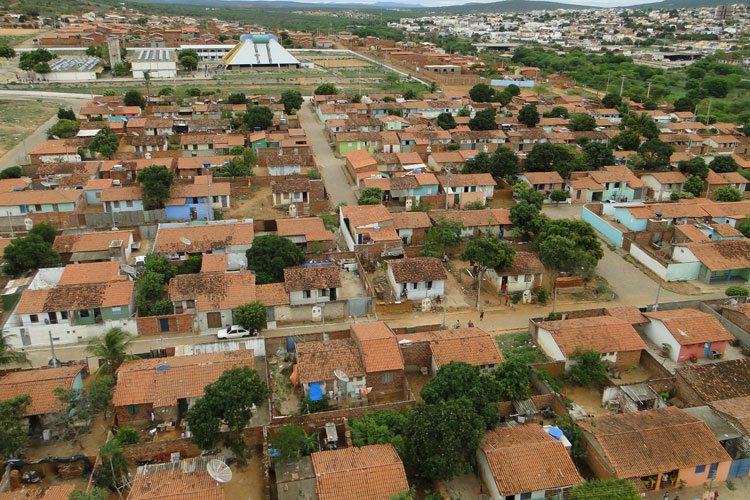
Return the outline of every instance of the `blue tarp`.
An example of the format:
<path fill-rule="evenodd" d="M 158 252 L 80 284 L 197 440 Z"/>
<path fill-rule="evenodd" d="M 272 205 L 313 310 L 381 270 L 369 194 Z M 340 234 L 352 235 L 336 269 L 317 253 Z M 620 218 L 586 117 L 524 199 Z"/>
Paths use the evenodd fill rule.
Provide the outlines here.
<path fill-rule="evenodd" d="M 314 382 L 310 384 L 309 396 L 312 401 L 318 401 L 322 399 L 322 391 L 320 386 L 318 382 Z"/>
<path fill-rule="evenodd" d="M 558 440 L 560 440 L 563 435 L 563 431 L 557 427 L 550 427 L 547 432 L 554 438 Z"/>

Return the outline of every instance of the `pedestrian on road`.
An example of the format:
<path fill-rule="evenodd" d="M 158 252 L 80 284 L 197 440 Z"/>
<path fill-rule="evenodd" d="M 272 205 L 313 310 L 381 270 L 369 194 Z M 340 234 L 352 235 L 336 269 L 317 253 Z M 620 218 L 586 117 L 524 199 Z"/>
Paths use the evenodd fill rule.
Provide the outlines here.
<path fill-rule="evenodd" d="M 482 321 L 484 316 L 484 311 L 482 311 L 484 310 L 480 311 L 480 321 Z"/>
<path fill-rule="evenodd" d="M 467 326 L 470 328 L 474 327 L 474 323 L 470 320 L 469 319 Z"/>
<path fill-rule="evenodd" d="M 505 304 L 507 307 L 510 303 L 510 297 L 508 293 L 506 293 L 505 296 Z"/>
<path fill-rule="evenodd" d="M 665 494 L 663 498 L 663 500 L 669 500 L 669 495 L 667 494 Z"/>

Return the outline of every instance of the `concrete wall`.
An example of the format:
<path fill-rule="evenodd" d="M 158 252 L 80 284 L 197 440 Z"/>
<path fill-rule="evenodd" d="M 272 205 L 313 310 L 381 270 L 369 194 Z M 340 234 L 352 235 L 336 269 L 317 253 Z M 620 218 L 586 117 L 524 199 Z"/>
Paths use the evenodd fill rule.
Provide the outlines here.
<path fill-rule="evenodd" d="M 141 317 L 136 319 L 138 335 L 151 336 L 159 335 L 163 333 L 184 332 L 188 332 L 192 331 L 193 322 L 195 315 L 190 313 L 183 314 L 175 314 L 159 316 Z M 161 331 L 161 319 L 167 319 L 169 327 L 168 331 Z"/>
<path fill-rule="evenodd" d="M 582 220 L 583 220 L 589 223 L 608 240 L 617 247 L 622 247 L 623 233 L 613 227 L 606 221 L 584 206 L 582 209 Z"/>

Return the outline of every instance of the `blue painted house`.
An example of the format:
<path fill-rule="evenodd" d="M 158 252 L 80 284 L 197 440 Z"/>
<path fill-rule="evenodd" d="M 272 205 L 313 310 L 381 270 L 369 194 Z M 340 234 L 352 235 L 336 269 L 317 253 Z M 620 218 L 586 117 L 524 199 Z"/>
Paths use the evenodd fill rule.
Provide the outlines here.
<path fill-rule="evenodd" d="M 218 183 L 212 182 L 211 176 L 206 175 L 194 178 L 192 183 L 178 184 L 172 186 L 169 199 L 165 202 L 166 215 L 169 220 L 213 220 L 213 210 L 226 208 L 230 207 L 230 184 L 222 182 Z"/>

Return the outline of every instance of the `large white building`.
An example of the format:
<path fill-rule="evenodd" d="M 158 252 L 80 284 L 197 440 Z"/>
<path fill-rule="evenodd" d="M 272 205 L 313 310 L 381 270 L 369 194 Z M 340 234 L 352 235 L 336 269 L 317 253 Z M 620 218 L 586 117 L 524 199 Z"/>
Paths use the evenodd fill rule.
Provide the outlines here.
<path fill-rule="evenodd" d="M 277 41 L 275 37 L 264 34 L 252 34 L 250 35 L 242 35 L 238 44 L 222 59 L 227 69 L 238 67 L 255 67 L 259 66 L 266 67 L 272 66 L 281 67 L 300 67 L 300 62 L 293 56 Z"/>
<path fill-rule="evenodd" d="M 132 73 L 134 78 L 143 80 L 145 72 L 149 73 L 150 78 L 175 78 L 177 74 L 177 70 L 174 50 L 162 48 L 143 48 L 136 49 L 131 59 Z"/>
<path fill-rule="evenodd" d="M 77 56 L 75 57 L 59 57 L 49 61 L 50 72 L 45 75 L 45 80 L 50 81 L 93 81 L 97 79 L 97 75 L 103 70 L 103 63 L 99 58 L 93 57 L 85 57 Z"/>

